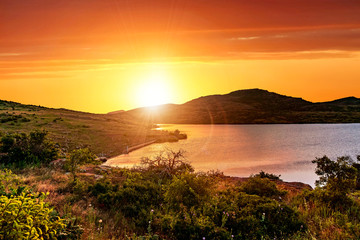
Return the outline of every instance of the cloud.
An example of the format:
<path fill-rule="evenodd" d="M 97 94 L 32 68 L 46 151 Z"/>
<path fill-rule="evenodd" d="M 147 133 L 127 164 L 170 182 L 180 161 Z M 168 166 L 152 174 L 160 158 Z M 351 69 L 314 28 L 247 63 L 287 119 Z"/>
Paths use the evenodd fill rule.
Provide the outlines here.
<path fill-rule="evenodd" d="M 0 57 L 13 57 L 26 55 L 29 53 L 21 53 L 17 52 L 9 53 L 1 53 L 0 51 Z"/>
<path fill-rule="evenodd" d="M 33 0 L 31 4 L 25 0 L 3 0 L 0 12 L 4 23 L 0 29 L 0 50 L 2 58 L 15 57 L 30 60 L 42 60 L 79 58 L 90 59 L 107 58 L 120 59 L 120 61 L 145 61 L 152 58 L 172 58 L 200 59 L 216 57 L 220 59 L 229 56 L 228 52 L 245 52 L 264 53 L 268 55 L 283 55 L 283 52 L 295 52 L 287 56 L 299 56 L 298 52 L 315 51 L 314 57 L 331 57 L 326 51 L 349 51 L 348 57 L 352 56 L 351 51 L 358 51 L 360 47 L 360 1 L 356 0 L 272 0 L 233 0 L 223 1 L 213 0 L 201 1 L 185 0 L 181 1 L 159 0 L 150 3 L 144 0 L 128 1 L 105 1 L 97 0 L 91 1 L 83 0 L 73 1 Z M 33 54 L 26 55 L 25 51 Z M 320 52 L 327 53 L 322 56 Z"/>
<path fill-rule="evenodd" d="M 247 37 L 238 37 L 230 38 L 230 40 L 236 40 L 243 41 L 246 40 L 244 41 L 258 39 L 261 37 L 255 36 L 251 36 Z"/>

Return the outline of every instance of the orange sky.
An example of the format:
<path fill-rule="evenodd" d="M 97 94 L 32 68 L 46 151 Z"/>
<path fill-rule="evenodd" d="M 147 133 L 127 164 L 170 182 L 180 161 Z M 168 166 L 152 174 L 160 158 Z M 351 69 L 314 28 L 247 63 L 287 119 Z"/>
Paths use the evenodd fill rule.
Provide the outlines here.
<path fill-rule="evenodd" d="M 70 1 L 48 0 L 0 0 L 0 99 L 53 107 L 61 107 L 99 113 L 122 109 L 129 109 L 152 103 L 151 99 L 161 96 L 163 102 L 181 103 L 203 95 L 224 93 L 245 88 L 260 88 L 313 101 L 324 101 L 349 96 L 360 96 L 360 0 L 354 0 L 152 0 L 74 0 Z"/>

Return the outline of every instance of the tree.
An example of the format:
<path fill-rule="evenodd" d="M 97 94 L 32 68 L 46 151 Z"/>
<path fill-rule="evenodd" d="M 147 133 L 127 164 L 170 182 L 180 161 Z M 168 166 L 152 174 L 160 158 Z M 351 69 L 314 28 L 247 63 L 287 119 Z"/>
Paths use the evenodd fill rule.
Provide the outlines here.
<path fill-rule="evenodd" d="M 359 190 L 360 188 L 360 155 L 357 156 L 357 161 L 355 164 L 354 162 L 352 166 L 357 169 L 357 174 L 356 185 L 356 189 Z"/>
<path fill-rule="evenodd" d="M 185 151 L 180 149 L 179 151 L 167 150 L 169 151 L 163 152 L 152 158 L 146 157 L 141 159 L 141 165 L 143 165 L 146 170 L 157 172 L 163 175 L 170 176 L 187 172 L 193 172 L 194 170 L 192 166 L 188 163 L 187 163 L 184 154 L 185 156 Z"/>
<path fill-rule="evenodd" d="M 77 149 L 72 151 L 69 155 L 67 159 L 65 164 L 65 168 L 72 173 L 74 180 L 75 181 L 77 177 L 76 172 L 77 174 L 78 167 L 83 164 L 90 163 L 95 163 L 96 155 L 91 152 L 88 148 L 84 148 L 80 149 Z"/>
<path fill-rule="evenodd" d="M 338 157 L 336 161 L 330 160 L 326 155 L 321 158 L 317 158 L 311 162 L 317 164 L 316 171 L 315 173 L 320 176 L 316 183 L 317 186 L 323 186 L 331 192 L 336 193 L 341 195 L 345 195 L 355 188 L 356 184 L 357 173 L 357 169 L 353 166 L 353 162 L 349 156 Z"/>

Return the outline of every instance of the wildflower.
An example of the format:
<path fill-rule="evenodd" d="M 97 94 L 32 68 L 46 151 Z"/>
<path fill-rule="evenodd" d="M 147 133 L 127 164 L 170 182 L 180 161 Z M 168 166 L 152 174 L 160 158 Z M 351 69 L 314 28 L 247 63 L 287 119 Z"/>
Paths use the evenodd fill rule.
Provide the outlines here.
<path fill-rule="evenodd" d="M 151 208 L 151 212 L 154 212 L 153 208 L 152 210 Z"/>
<path fill-rule="evenodd" d="M 231 238 L 234 238 L 234 235 L 231 235 Z"/>
<path fill-rule="evenodd" d="M 103 220 L 101 219 L 97 222 L 102 223 Z"/>
<path fill-rule="evenodd" d="M 205 237 L 203 237 L 203 240 L 205 240 Z"/>

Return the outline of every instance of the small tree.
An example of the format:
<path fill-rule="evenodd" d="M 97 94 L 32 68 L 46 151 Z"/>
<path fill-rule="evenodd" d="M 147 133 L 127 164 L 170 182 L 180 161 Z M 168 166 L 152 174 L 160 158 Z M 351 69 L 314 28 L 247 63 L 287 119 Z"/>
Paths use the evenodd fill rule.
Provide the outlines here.
<path fill-rule="evenodd" d="M 185 156 L 185 151 L 181 149 L 178 151 L 169 150 L 164 153 L 165 152 L 163 152 L 152 158 L 146 157 L 141 159 L 141 165 L 143 165 L 146 170 L 149 170 L 157 172 L 164 175 L 171 176 L 176 174 L 180 174 L 186 172 L 193 172 L 194 170 L 192 166 L 188 162 L 187 163 L 184 154 Z"/>
<path fill-rule="evenodd" d="M 360 190 L 360 155 L 358 155 L 357 158 L 357 162 L 354 162 L 352 165 L 353 167 L 357 169 L 356 185 L 356 190 Z"/>
<path fill-rule="evenodd" d="M 72 174 L 74 178 L 74 181 L 76 181 L 77 176 L 76 174 L 79 166 L 83 164 L 90 163 L 94 163 L 95 161 L 96 155 L 94 155 L 88 148 L 85 148 L 81 149 L 77 149 L 72 151 L 69 155 L 66 161 L 65 166 L 66 170 L 70 171 Z"/>
<path fill-rule="evenodd" d="M 345 195 L 355 188 L 356 184 L 357 170 L 353 165 L 354 164 L 350 157 L 346 156 L 338 157 L 336 161 L 330 160 L 326 155 L 321 158 L 317 158 L 311 162 L 317 164 L 316 171 L 315 173 L 320 176 L 316 183 L 317 186 L 325 186 L 325 188 L 331 192 L 336 193 L 341 195 Z"/>

